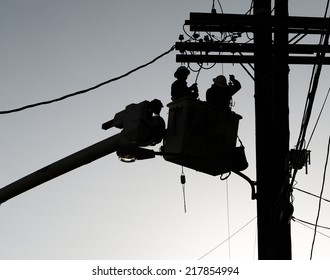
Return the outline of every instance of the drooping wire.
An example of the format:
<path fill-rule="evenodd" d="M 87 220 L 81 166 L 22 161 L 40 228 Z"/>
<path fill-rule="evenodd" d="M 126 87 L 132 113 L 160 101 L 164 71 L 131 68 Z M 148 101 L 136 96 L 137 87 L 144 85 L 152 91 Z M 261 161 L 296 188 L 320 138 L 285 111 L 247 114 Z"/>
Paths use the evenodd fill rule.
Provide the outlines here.
<path fill-rule="evenodd" d="M 169 50 L 163 53 L 150 61 L 149 62 L 135 68 L 124 74 L 119 76 L 100 83 L 96 85 L 89 88 L 77 91 L 73 93 L 68 94 L 61 97 L 50 100 L 37 103 L 24 106 L 19 108 L 2 111 L 0 111 L 0 114 L 8 114 L 17 112 L 43 105 L 45 105 L 61 101 L 68 98 L 83 94 L 89 92 L 105 85 L 123 78 L 137 71 L 150 65 L 171 52 L 175 49 L 175 46 L 172 46 Z"/>
<path fill-rule="evenodd" d="M 196 40 L 186 31 L 185 27 L 186 25 L 185 23 L 182 27 L 183 30 L 186 35 L 189 39 L 190 40 Z"/>
<path fill-rule="evenodd" d="M 321 189 L 319 202 L 317 216 L 315 224 L 314 234 L 313 239 L 311 251 L 310 257 L 310 261 L 312 259 L 314 246 L 315 242 L 316 236 L 317 227 L 320 214 L 321 208 L 322 199 L 321 199 L 323 194 L 325 181 L 327 168 L 329 155 L 330 147 L 330 137 L 329 137 L 327 149 L 326 160 L 324 169 L 322 185 Z"/>

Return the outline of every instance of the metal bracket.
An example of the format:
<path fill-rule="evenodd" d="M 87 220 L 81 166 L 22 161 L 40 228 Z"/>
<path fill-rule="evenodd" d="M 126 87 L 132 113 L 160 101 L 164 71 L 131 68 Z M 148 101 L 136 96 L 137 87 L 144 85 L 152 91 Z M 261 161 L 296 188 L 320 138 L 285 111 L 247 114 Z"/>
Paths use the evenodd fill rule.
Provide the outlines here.
<path fill-rule="evenodd" d="M 251 188 L 251 198 L 252 200 L 256 200 L 257 199 L 257 195 L 255 187 L 257 184 L 257 182 L 256 181 L 252 181 L 249 177 L 239 171 L 231 171 L 233 172 L 244 179 L 250 184 Z"/>

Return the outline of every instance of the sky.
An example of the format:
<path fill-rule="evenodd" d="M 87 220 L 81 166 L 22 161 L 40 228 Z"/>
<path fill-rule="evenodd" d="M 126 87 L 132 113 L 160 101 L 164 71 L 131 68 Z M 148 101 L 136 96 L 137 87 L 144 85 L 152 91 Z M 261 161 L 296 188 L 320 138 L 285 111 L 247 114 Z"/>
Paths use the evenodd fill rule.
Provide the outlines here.
<path fill-rule="evenodd" d="M 112 154 L 39 186 L 4 203 L 0 206 L 1 242 L 0 259 L 156 259 L 223 259 L 250 260 L 257 259 L 257 245 L 256 202 L 251 200 L 250 186 L 247 182 L 232 174 L 225 182 L 216 177 L 185 168 L 187 213 L 183 211 L 182 187 L 180 182 L 181 166 L 167 162 L 160 157 L 131 164 L 122 163 Z M 129 0 L 125 1 L 99 0 L 0 0 L 0 111 L 56 98 L 97 84 L 125 73 L 151 60 L 171 48 L 183 32 L 182 27 L 190 12 L 211 12 L 212 1 L 198 0 Z M 173 73 L 179 65 L 175 60 L 175 50 L 155 63 L 122 79 L 85 94 L 56 103 L 6 115 L 0 115 L 1 139 L 1 188 L 47 165 L 119 132 L 118 128 L 103 131 L 100 126 L 129 104 L 157 98 L 165 105 L 170 102 L 170 85 L 174 80 Z M 205 93 L 215 76 L 234 74 L 243 87 L 234 97 L 234 111 L 242 116 L 238 133 L 245 147 L 249 168 L 243 172 L 255 181 L 254 83 L 240 64 L 218 64 L 210 70 L 202 70 L 198 79 L 201 100 L 205 100 Z M 327 120 L 330 116 L 330 105 L 326 104 L 310 146 L 312 153 L 307 175 L 303 170 L 298 174 L 296 187 L 315 194 L 320 195 L 327 144 L 330 133 Z M 296 144 L 313 66 L 290 65 L 290 149 Z M 292 259 L 309 260 L 314 228 L 292 221 Z M 319 202 L 317 198 L 294 190 L 294 216 L 314 224 Z M 290 15 L 323 17 L 327 0 L 305 1 L 291 0 L 289 4 Z M 330 85 L 327 78 L 330 66 L 324 66 L 322 72 L 307 137 L 309 136 Z M 319 228 L 313 253 L 313 259 L 330 259 L 330 232 Z M 245 14 L 250 8 L 251 0 L 220 0 L 224 13 Z M 330 204 L 323 201 L 318 224 L 329 227 Z M 326 181 L 323 197 L 330 200 L 330 190 Z M 163 107 L 161 115 L 167 122 L 167 106 Z M 304 40 L 317 43 L 318 37 L 310 36 Z M 188 78 L 189 84 L 194 82 L 197 74 L 193 73 Z M 217 11 L 220 12 L 219 4 L 215 1 Z M 229 242 L 223 242 L 233 235 Z"/>

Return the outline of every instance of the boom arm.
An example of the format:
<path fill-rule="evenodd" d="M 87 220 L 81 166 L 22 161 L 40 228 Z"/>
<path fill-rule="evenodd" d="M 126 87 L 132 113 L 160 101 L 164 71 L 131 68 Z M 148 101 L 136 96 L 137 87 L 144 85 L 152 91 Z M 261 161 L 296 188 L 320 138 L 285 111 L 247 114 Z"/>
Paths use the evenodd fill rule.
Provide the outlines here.
<path fill-rule="evenodd" d="M 64 174 L 77 168 L 90 163 L 100 158 L 117 151 L 120 143 L 120 133 L 115 135 L 77 152 L 66 157 L 53 163 L 30 174 L 0 189 L 0 204 L 33 188 L 44 183 Z"/>

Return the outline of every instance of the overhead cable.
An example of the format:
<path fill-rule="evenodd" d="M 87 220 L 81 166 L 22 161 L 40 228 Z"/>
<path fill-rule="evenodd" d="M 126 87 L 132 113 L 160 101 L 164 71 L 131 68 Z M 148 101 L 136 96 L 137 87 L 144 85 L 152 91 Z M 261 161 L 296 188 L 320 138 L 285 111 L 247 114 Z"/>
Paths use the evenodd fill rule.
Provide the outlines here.
<path fill-rule="evenodd" d="M 326 27 L 328 28 L 324 28 L 324 33 L 320 36 L 319 46 L 321 50 L 316 54 L 316 62 L 314 65 L 310 82 L 309 89 L 307 97 L 303 116 L 301 126 L 300 134 L 298 138 L 296 149 L 301 150 L 303 145 L 304 145 L 306 133 L 311 114 L 316 93 L 323 63 L 323 60 L 325 56 L 325 49 L 329 45 L 329 39 L 330 27 Z M 329 7 L 330 0 L 327 0 L 324 16 L 326 20 Z M 321 46 L 326 47 L 321 49 Z"/>
<path fill-rule="evenodd" d="M 320 112 L 318 116 L 315 124 L 310 137 L 307 144 L 306 149 L 308 148 L 310 143 L 315 131 L 317 126 L 322 113 L 326 102 L 328 98 L 330 90 L 330 88 L 329 88 L 324 101 L 321 108 Z"/>
<path fill-rule="evenodd" d="M 316 62 L 313 68 L 309 89 L 305 105 L 301 126 L 296 147 L 296 151 L 301 151 L 304 149 L 305 145 L 306 134 L 308 126 L 312 112 L 313 107 L 316 93 L 323 63 L 323 60 L 325 56 L 325 48 L 324 48 L 316 54 Z M 329 37 L 330 29 L 328 26 L 324 31 L 320 39 L 319 46 L 323 45 L 326 48 L 329 44 Z M 293 183 L 297 174 L 298 170 L 296 168 L 291 177 L 291 181 L 290 185 L 292 190 Z M 325 19 L 327 13 L 328 7 L 328 3 L 326 8 Z"/>
<path fill-rule="evenodd" d="M 292 219 L 294 222 L 298 221 L 296 222 L 300 222 L 314 227 L 314 228 L 311 228 L 313 231 L 314 229 L 316 225 L 317 228 L 320 228 L 330 230 L 330 227 L 323 226 L 314 224 L 303 220 L 297 218 L 293 216 Z"/>
<path fill-rule="evenodd" d="M 330 137 L 329 137 L 327 149 L 326 159 L 325 164 L 323 175 L 323 178 L 321 190 L 320 194 L 319 203 L 318 209 L 317 216 L 315 224 L 314 234 L 312 244 L 311 252 L 310 256 L 310 260 L 312 259 L 313 251 L 316 237 L 316 233 L 318 224 L 319 217 L 320 215 L 321 205 L 322 199 L 321 199 L 323 194 L 325 182 L 326 174 L 327 167 L 328 163 L 330 148 Z"/>
<path fill-rule="evenodd" d="M 256 216 L 248 222 L 238 230 L 225 240 L 216 246 L 212 249 L 210 250 L 198 259 L 199 260 L 203 259 L 205 257 L 212 252 L 222 245 L 234 236 L 241 231 L 257 218 L 257 216 Z"/>
<path fill-rule="evenodd" d="M 317 198 L 322 199 L 322 200 L 327 202 L 330 203 L 330 200 L 327 199 L 316 195 L 312 193 L 305 191 L 296 187 L 293 187 L 294 190 L 297 190 L 304 193 Z"/>
<path fill-rule="evenodd" d="M 61 97 L 46 101 L 44 101 L 28 105 L 14 109 L 0 111 L 0 114 L 8 114 L 17 112 L 43 105 L 45 105 L 61 101 L 68 98 L 83 94 L 101 87 L 105 85 L 123 78 L 141 69 L 146 67 L 155 62 L 164 56 L 168 54 L 174 50 L 176 46 L 172 46 L 169 50 L 163 53 L 147 63 L 144 64 L 135 68 L 124 74 L 108 80 L 100 83 L 94 86 L 65 95 Z"/>

